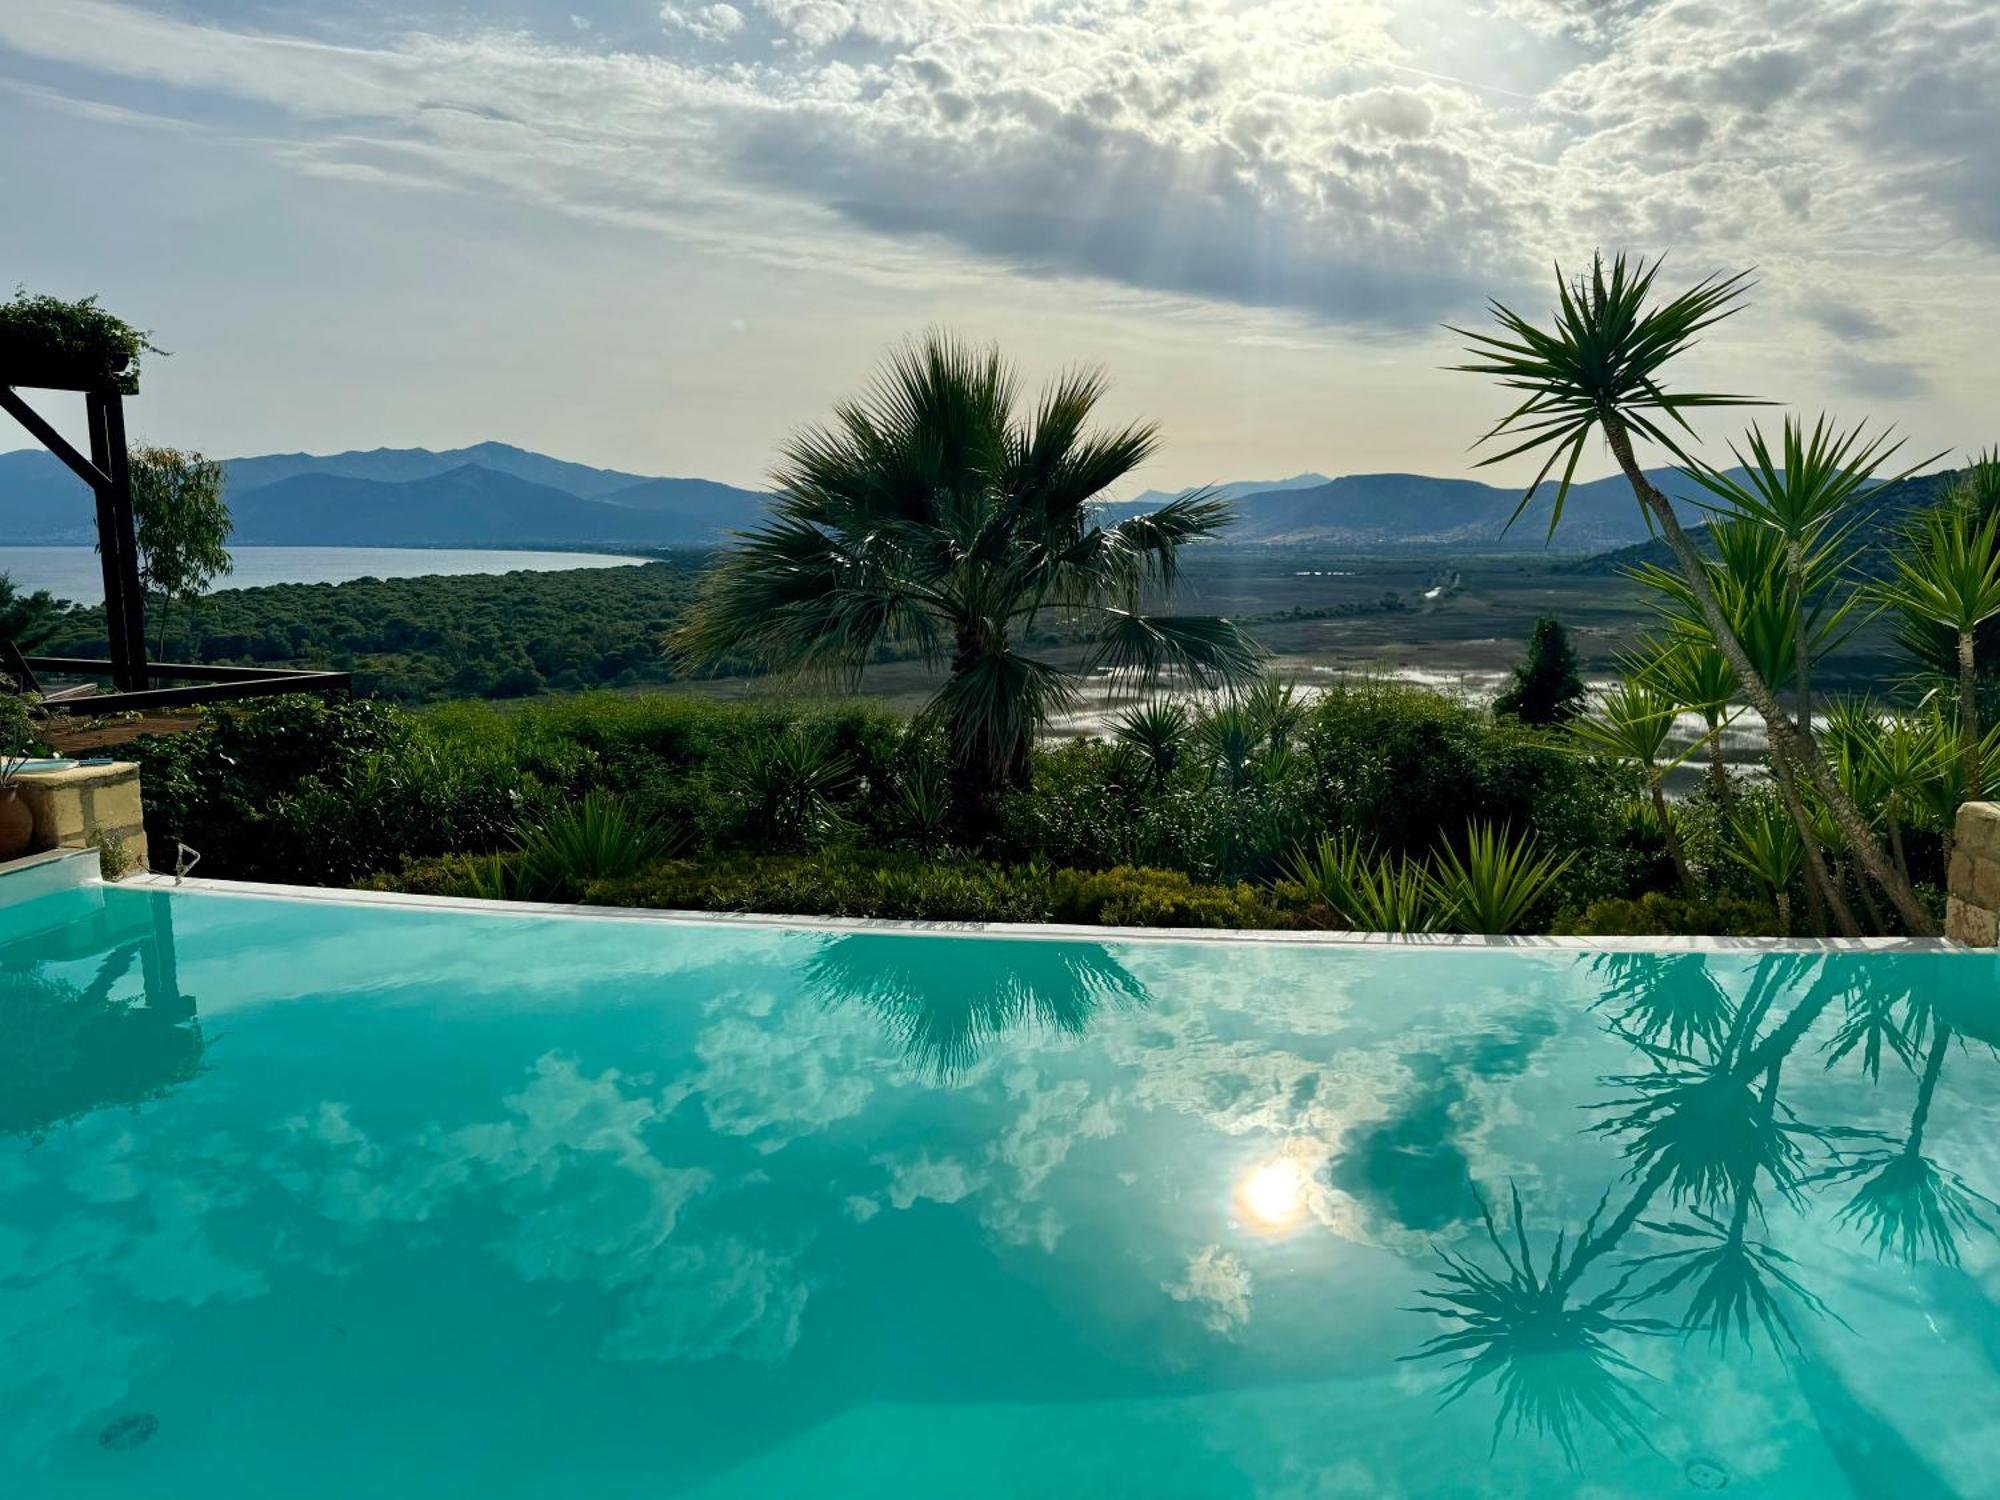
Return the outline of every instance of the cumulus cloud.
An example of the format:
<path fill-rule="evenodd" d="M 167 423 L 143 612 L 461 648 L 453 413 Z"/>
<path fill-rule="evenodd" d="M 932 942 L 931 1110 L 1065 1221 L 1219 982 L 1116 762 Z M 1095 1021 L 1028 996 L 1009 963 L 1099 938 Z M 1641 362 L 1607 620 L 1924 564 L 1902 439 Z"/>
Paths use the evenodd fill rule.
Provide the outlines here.
<path fill-rule="evenodd" d="M 1574 260 L 1594 247 L 1674 250 L 1691 271 L 1756 262 L 1778 279 L 1788 309 L 1835 264 L 1896 274 L 1922 254 L 1989 285 L 2000 253 L 2000 156 L 1987 145 L 2000 108 L 2000 18 L 1984 0 L 1462 0 L 1432 42 L 1385 6 L 1263 0 L 668 0 L 645 38 L 582 9 L 518 31 L 477 31 L 418 10 L 396 30 L 286 22 L 281 2 L 257 32 L 110 0 L 13 0 L 0 11 L 0 75 L 39 89 L 55 79 L 84 105 L 233 125 L 303 173 L 509 196 L 791 266 L 839 264 L 909 286 L 928 273 L 1077 279 L 1183 305 L 1248 306 L 1359 330 L 1409 330 L 1466 313 L 1485 294 L 1538 290 L 1551 256 Z M 1879 362 L 1845 383 L 1890 395 L 1917 387 Z M 1809 339 L 1854 339 L 1809 313 L 1797 329 Z"/>
<path fill-rule="evenodd" d="M 1234 1252 L 1210 1244 L 1190 1256 L 1183 1278 L 1162 1284 L 1162 1289 L 1176 1301 L 1193 1303 L 1201 1308 L 1203 1325 L 1217 1334 L 1230 1334 L 1250 1320 L 1253 1275 Z"/>

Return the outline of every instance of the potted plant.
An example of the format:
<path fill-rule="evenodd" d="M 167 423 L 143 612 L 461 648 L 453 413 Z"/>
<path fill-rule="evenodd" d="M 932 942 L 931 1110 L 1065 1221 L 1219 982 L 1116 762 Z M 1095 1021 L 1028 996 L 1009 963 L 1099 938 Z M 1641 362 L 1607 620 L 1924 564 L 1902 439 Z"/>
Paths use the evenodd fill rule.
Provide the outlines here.
<path fill-rule="evenodd" d="M 0 753 L 0 862 L 18 858 L 27 852 L 32 839 L 34 823 L 32 812 L 25 801 L 20 797 L 17 777 L 28 756 Z"/>
<path fill-rule="evenodd" d="M 0 385 L 39 388 L 94 390 L 109 385 L 128 395 L 137 393 L 140 356 L 147 352 L 160 352 L 145 333 L 99 306 L 95 296 L 73 301 L 30 293 L 19 287 L 11 300 L 0 304 Z"/>

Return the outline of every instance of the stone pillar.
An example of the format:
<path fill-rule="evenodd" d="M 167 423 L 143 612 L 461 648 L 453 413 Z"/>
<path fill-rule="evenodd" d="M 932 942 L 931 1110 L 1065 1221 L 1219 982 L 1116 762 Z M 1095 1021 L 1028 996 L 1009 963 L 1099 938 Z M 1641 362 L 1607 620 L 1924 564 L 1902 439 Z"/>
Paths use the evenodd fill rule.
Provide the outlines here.
<path fill-rule="evenodd" d="M 2000 802 L 1967 802 L 1958 809 L 1954 835 L 1954 851 L 1948 875 L 1947 937 L 1972 946 L 1993 947 L 2000 943 Z"/>
<path fill-rule="evenodd" d="M 107 876 L 144 873 L 149 869 L 138 765 L 123 761 L 110 765 L 21 773 L 16 780 L 19 795 L 35 819 L 30 851 L 91 846 L 103 849 Z"/>

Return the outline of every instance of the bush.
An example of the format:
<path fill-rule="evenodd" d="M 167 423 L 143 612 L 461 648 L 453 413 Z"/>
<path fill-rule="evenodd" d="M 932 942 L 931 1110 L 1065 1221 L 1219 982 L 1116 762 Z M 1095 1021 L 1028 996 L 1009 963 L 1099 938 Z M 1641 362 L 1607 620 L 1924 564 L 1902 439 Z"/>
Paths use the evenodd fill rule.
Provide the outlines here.
<path fill-rule="evenodd" d="M 13 690 L 8 679 L 0 678 L 0 756 L 40 755 L 45 749 L 37 725 L 31 715 L 34 700 Z"/>
<path fill-rule="evenodd" d="M 506 845 L 531 787 L 505 759 L 462 744 L 448 743 L 407 713 L 376 703 L 287 697 L 216 710 L 192 733 L 134 740 L 130 754 L 141 764 L 149 844 L 166 854 L 181 840 L 202 852 L 205 874 L 245 880 L 341 884 L 412 858 L 457 851 L 491 851 Z"/>
<path fill-rule="evenodd" d="M 1057 906 L 1057 878 L 1053 872 L 1037 867 L 1007 868 L 973 860 L 935 860 L 912 855 L 827 850 L 808 854 L 739 856 L 706 862 L 669 861 L 629 879 L 594 882 L 583 898 L 593 904 L 672 909 L 932 920 L 1047 921 Z"/>
<path fill-rule="evenodd" d="M 1593 902 L 1585 909 L 1560 916 L 1550 930 L 1560 936 L 1783 936 L 1777 913 L 1767 905 L 1730 897 L 1696 900 L 1653 890 L 1635 899 L 1609 898 Z"/>
<path fill-rule="evenodd" d="M 1291 925 L 1267 897 L 1245 883 L 1226 886 L 1196 884 L 1183 872 L 1122 866 L 1103 872 L 1059 871 L 1057 875 L 1058 902 L 1054 920 L 1078 924 L 1178 928 L 1265 928 Z"/>
<path fill-rule="evenodd" d="M 32 295 L 19 287 L 12 298 L 0 307 L 0 383 L 32 385 L 41 382 L 63 386 L 89 386 L 115 376 L 127 394 L 137 391 L 138 362 L 142 352 L 158 352 L 147 335 L 99 306 L 94 296 L 71 302 L 47 295 Z"/>

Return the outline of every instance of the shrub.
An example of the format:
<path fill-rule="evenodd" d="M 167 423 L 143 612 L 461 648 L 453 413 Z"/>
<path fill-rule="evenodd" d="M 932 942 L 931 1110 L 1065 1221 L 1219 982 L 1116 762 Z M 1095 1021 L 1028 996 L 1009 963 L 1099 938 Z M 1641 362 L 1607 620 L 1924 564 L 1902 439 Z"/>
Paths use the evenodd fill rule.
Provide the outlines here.
<path fill-rule="evenodd" d="M 1182 872 L 1121 866 L 1102 872 L 1058 871 L 1055 920 L 1079 924 L 1177 928 L 1258 928 L 1290 925 L 1270 901 L 1247 884 L 1223 886 L 1197 884 Z"/>
<path fill-rule="evenodd" d="M 521 831 L 519 851 L 507 866 L 492 867 L 487 873 L 497 895 L 504 892 L 530 901 L 574 901 L 593 881 L 627 878 L 671 852 L 676 839 L 670 831 L 642 826 L 617 799 L 603 792 L 593 792 L 529 822 Z M 495 880 L 494 871 L 505 871 L 505 877 Z"/>
<path fill-rule="evenodd" d="M 1014 870 L 974 860 L 940 861 L 916 856 L 842 850 L 826 850 L 807 854 L 741 855 L 712 861 L 668 861 L 626 879 L 595 881 L 583 898 L 594 904 L 694 910 L 938 920 L 1047 921 L 1056 901 L 1051 873 L 1032 867 Z"/>
<path fill-rule="evenodd" d="M 1782 936 L 1777 913 L 1767 905 L 1728 897 L 1694 900 L 1654 890 L 1635 899 L 1609 898 L 1593 902 L 1586 909 L 1559 917 L 1551 929 L 1554 934 L 1577 936 Z"/>
<path fill-rule="evenodd" d="M 181 840 L 202 852 L 206 873 L 228 878 L 345 885 L 372 871 L 396 867 L 406 859 L 455 851 L 493 851 L 505 846 L 522 810 L 526 785 L 516 769 L 496 754 L 443 740 L 405 712 L 377 703 L 287 697 L 216 710 L 192 733 L 134 740 L 130 754 L 141 764 L 149 843 L 166 854 Z"/>
<path fill-rule="evenodd" d="M 18 756 L 40 754 L 45 748 L 31 713 L 35 699 L 13 690 L 10 679 L 0 678 L 0 756 Z"/>
<path fill-rule="evenodd" d="M 158 351 L 147 335 L 99 306 L 94 296 L 72 302 L 46 295 L 33 295 L 18 287 L 12 299 L 0 305 L 0 374 L 8 384 L 34 384 L 40 381 L 66 386 L 87 386 L 115 376 L 126 393 L 136 392 L 140 354 Z"/>

